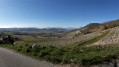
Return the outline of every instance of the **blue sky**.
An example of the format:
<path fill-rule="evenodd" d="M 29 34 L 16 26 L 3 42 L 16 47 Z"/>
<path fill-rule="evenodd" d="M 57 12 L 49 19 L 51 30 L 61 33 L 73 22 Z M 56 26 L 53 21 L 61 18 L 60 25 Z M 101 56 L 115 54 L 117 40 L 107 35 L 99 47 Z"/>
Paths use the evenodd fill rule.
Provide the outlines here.
<path fill-rule="evenodd" d="M 6 28 L 7 27 L 37 27 L 41 28 L 48 27 L 65 27 L 63 28 L 72 27 L 81 27 L 86 25 L 90 23 L 100 23 L 113 20 L 119 19 L 119 0 L 0 0 L 0 27 Z"/>

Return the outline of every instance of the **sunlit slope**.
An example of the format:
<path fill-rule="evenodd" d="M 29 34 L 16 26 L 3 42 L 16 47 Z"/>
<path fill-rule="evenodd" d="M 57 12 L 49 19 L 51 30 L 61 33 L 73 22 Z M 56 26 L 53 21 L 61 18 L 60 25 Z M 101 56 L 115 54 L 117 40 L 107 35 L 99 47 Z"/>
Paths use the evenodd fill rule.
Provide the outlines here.
<path fill-rule="evenodd" d="M 94 45 L 103 45 L 110 44 L 119 43 L 119 27 L 114 27 L 116 28 L 111 29 L 111 31 L 107 36 L 103 38 L 99 41 L 98 42 L 93 44 Z"/>
<path fill-rule="evenodd" d="M 103 31 L 109 29 L 114 28 L 118 26 L 119 26 L 119 19 L 117 20 L 111 21 L 99 24 L 100 23 L 91 23 L 84 27 L 78 30 L 74 30 L 66 34 L 64 37 L 70 38 L 74 38 L 77 37 L 91 33 L 96 32 Z"/>

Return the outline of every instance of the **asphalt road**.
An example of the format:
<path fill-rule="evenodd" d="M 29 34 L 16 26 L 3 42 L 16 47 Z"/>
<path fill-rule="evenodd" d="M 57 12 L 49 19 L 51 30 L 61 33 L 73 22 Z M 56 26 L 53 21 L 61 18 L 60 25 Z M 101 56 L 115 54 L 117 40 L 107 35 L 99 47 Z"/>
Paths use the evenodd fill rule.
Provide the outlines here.
<path fill-rule="evenodd" d="M 25 56 L 21 54 L 15 52 L 11 50 L 4 48 L 0 48 L 0 67 L 53 67 L 55 66 L 49 63 L 44 61 L 40 61 L 33 59 L 30 57 Z M 55 67 L 57 67 L 56 65 Z"/>

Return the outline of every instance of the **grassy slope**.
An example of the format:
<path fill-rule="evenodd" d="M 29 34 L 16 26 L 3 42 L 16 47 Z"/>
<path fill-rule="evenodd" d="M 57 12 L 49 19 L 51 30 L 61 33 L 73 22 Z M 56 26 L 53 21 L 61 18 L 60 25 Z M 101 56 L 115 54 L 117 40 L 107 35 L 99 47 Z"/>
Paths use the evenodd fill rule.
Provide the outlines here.
<path fill-rule="evenodd" d="M 84 45 L 92 44 L 92 43 L 96 42 L 102 38 L 102 37 L 106 36 L 109 32 L 109 31 L 103 34 L 102 35 L 90 40 L 89 41 L 76 43 L 74 45 L 76 46 L 70 47 L 72 46 L 68 47 L 60 47 L 46 46 L 48 47 L 43 46 L 32 48 L 30 47 L 32 46 L 26 45 L 14 45 L 16 46 L 10 45 L 0 45 L 0 46 L 5 47 L 16 50 L 17 51 L 24 54 L 29 55 L 38 59 L 43 60 L 49 61 L 53 63 L 63 63 L 67 64 L 71 63 L 88 66 L 93 64 L 97 64 L 107 61 L 112 61 L 110 60 L 115 59 L 117 58 L 119 54 L 119 50 L 118 47 L 111 48 L 113 47 L 109 46 L 105 46 L 105 48 L 101 46 L 85 47 Z M 117 46 L 116 44 L 115 46 Z"/>
<path fill-rule="evenodd" d="M 86 45 L 92 44 L 100 40 L 110 33 L 110 31 L 107 31 L 107 32 L 101 35 L 96 37 L 89 40 L 76 42 L 67 46 L 64 47 L 74 47 L 77 46 L 75 47 L 79 46 L 82 47 Z"/>

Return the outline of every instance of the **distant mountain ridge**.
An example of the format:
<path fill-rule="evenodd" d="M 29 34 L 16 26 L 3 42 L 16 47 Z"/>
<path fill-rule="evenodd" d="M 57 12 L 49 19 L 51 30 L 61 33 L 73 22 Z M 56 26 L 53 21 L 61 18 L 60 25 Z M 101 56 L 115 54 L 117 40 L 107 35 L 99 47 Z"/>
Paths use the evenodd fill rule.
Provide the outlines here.
<path fill-rule="evenodd" d="M 54 32 L 64 32 L 69 30 L 71 29 L 61 28 L 0 28 L 0 31 L 6 32 L 4 31 L 11 32 L 37 32 L 41 33 Z"/>

